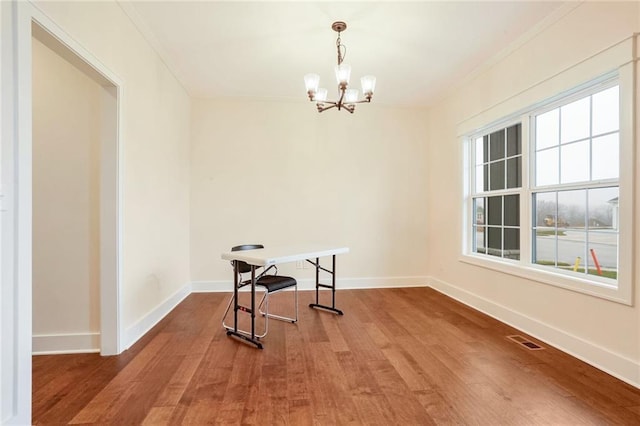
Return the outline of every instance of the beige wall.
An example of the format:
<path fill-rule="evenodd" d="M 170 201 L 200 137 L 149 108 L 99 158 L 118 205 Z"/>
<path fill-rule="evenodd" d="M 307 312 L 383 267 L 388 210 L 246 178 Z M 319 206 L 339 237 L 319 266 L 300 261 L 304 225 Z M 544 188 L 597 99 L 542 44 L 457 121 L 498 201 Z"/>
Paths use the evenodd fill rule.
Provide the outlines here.
<path fill-rule="evenodd" d="M 100 331 L 99 290 L 99 200 L 100 86 L 34 38 L 33 43 L 33 284 L 33 335 L 96 333 Z"/>
<path fill-rule="evenodd" d="M 122 218 L 121 242 L 123 255 L 121 277 L 122 325 L 126 332 L 189 282 L 189 128 L 190 104 L 189 97 L 155 52 L 141 35 L 116 2 L 76 2 L 72 3 L 36 2 L 36 6 L 40 9 L 72 38 L 122 81 L 120 136 L 121 140 L 120 158 Z"/>
<path fill-rule="evenodd" d="M 220 253 L 234 245 L 254 242 L 271 245 L 311 242 L 346 245 L 352 252 L 338 259 L 339 278 L 352 280 L 344 285 L 410 283 L 398 277 L 422 277 L 422 285 L 426 274 L 426 176 L 427 168 L 424 114 L 416 110 L 389 109 L 375 105 L 360 105 L 354 115 L 339 111 L 328 111 L 318 115 L 313 103 L 303 103 L 194 100 L 192 108 L 191 241 L 191 268 L 193 281 L 226 281 L 231 290 L 230 265 L 220 260 Z M 293 271 L 294 265 L 283 265 L 282 269 L 302 278 L 310 277 L 311 271 Z"/>
<path fill-rule="evenodd" d="M 494 120 L 543 99 L 536 99 L 540 83 L 567 69 L 579 68 L 579 72 L 566 72 L 567 76 L 552 79 L 558 82 L 557 91 L 582 83 L 576 76 L 591 78 L 611 69 L 598 63 L 603 51 L 640 30 L 638 3 L 598 3 L 586 2 L 580 4 L 559 20 L 459 88 L 451 95 L 430 110 L 429 119 L 429 189 L 429 270 L 438 286 L 507 321 L 517 324 L 526 324 L 541 337 L 566 348 L 578 356 L 605 367 L 630 381 L 640 382 L 640 292 L 637 287 L 640 258 L 640 238 L 635 237 L 635 303 L 632 307 L 460 262 L 463 184 L 463 150 L 458 131 L 465 120 L 480 122 L 474 115 Z M 640 223 L 639 194 L 636 186 L 635 224 Z M 640 163 L 636 154 L 635 164 L 636 176 Z M 615 361 L 606 366 L 607 356 Z"/>

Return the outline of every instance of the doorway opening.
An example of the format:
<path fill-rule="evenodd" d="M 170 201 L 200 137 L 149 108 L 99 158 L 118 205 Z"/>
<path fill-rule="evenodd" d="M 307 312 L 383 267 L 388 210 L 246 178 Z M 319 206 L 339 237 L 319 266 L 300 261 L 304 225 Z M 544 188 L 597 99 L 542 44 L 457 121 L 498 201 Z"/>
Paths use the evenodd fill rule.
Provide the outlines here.
<path fill-rule="evenodd" d="M 33 136 L 32 140 L 33 202 L 33 354 L 99 352 L 103 355 L 120 354 L 119 295 L 119 246 L 120 242 L 119 169 L 119 135 L 118 126 L 119 86 L 106 76 L 89 56 L 71 48 L 68 43 L 32 19 L 32 90 Z"/>

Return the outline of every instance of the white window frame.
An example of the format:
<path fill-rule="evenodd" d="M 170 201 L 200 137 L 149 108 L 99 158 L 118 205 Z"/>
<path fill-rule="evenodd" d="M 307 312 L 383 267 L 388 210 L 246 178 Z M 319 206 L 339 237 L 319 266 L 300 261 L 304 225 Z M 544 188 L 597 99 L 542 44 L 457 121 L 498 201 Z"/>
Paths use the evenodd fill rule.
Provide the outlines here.
<path fill-rule="evenodd" d="M 599 77 L 517 112 L 491 124 L 462 136 L 464 151 L 464 193 L 463 236 L 461 261 L 470 264 L 546 284 L 571 290 L 628 305 L 633 305 L 633 279 L 634 275 L 633 238 L 634 167 L 635 155 L 634 147 L 635 109 L 634 101 L 635 81 L 631 66 Z M 590 275 L 580 276 L 544 266 L 532 264 L 532 199 L 534 179 L 533 175 L 535 155 L 532 139 L 531 123 L 534 114 L 539 114 L 545 109 L 550 109 L 616 84 L 619 85 L 620 119 L 620 135 L 619 218 L 620 231 L 618 245 L 618 270 L 617 281 Z M 520 191 L 520 260 L 506 259 L 473 252 L 473 197 L 478 195 L 475 191 L 474 141 L 476 137 L 518 123 L 522 124 L 522 187 Z"/>
<path fill-rule="evenodd" d="M 473 198 L 477 198 L 482 197 L 486 199 L 492 197 L 518 195 L 522 207 L 522 197 L 526 196 L 523 191 L 525 180 L 525 170 L 529 170 L 525 164 L 528 157 L 525 147 L 523 136 L 525 125 L 518 117 L 497 124 L 483 129 L 468 136 L 469 149 L 475 150 L 474 144 L 476 139 L 493 133 L 500 130 L 504 130 L 517 124 L 521 124 L 521 151 L 520 158 L 522 159 L 521 164 L 521 187 L 507 188 L 507 167 L 505 162 L 505 188 L 494 190 L 489 189 L 482 192 L 476 192 L 475 187 L 475 169 L 477 165 L 472 160 L 475 156 L 474 152 L 469 151 L 469 163 L 471 179 L 469 195 L 470 213 L 470 221 L 469 225 L 473 228 L 474 217 L 473 204 Z M 474 236 L 471 232 L 471 239 L 469 243 L 469 250 L 474 256 L 485 257 L 496 259 L 507 262 L 518 262 L 520 261 L 507 258 L 473 252 L 474 242 Z M 520 236 L 520 243 L 522 244 L 522 214 L 519 222 Z M 500 228 L 505 229 L 504 219 Z M 522 247 L 520 249 L 520 260 L 522 260 Z M 505 155 L 504 160 L 508 158 L 505 150 Z M 504 204 L 503 206 L 503 220 L 504 218 Z M 487 215 L 484 219 L 488 220 Z M 484 206 L 486 211 L 487 205 Z M 488 230 L 486 226 L 484 230 Z"/>

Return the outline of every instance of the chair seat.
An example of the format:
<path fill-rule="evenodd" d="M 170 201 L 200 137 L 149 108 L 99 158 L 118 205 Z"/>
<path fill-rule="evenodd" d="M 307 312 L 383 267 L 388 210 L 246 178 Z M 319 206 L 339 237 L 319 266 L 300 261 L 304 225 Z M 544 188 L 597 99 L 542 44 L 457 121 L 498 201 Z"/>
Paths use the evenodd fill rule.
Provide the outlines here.
<path fill-rule="evenodd" d="M 286 288 L 296 286 L 297 282 L 294 278 L 286 276 L 274 275 L 264 275 L 257 281 L 256 285 L 262 286 L 266 288 L 267 292 L 272 292 L 280 290 Z"/>

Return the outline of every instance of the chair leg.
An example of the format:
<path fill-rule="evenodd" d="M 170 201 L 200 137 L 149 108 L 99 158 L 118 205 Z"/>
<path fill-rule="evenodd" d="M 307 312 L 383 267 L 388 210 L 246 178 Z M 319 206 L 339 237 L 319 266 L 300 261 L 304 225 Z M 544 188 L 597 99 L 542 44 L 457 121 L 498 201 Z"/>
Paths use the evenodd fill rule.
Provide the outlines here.
<path fill-rule="evenodd" d="M 295 314 L 295 318 L 268 313 L 268 307 L 265 312 L 258 310 L 262 315 L 268 318 L 272 318 L 277 320 L 295 323 L 298 321 L 298 297 L 297 284 L 294 288 L 294 296 Z M 262 304 L 260 304 L 259 309 L 261 308 Z"/>
<path fill-rule="evenodd" d="M 264 303 L 266 312 L 268 312 L 268 306 L 269 302 L 268 297 L 268 292 L 265 290 L 264 294 L 258 306 L 258 311 L 262 314 L 261 308 Z M 264 318 L 264 333 L 257 337 L 263 338 L 268 332 L 268 315 L 263 314 Z"/>
<path fill-rule="evenodd" d="M 223 315 L 222 322 L 223 327 L 228 330 L 233 330 L 233 327 L 226 324 L 225 321 L 231 306 L 234 300 L 235 296 L 233 294 L 230 299 L 226 309 Z"/>
<path fill-rule="evenodd" d="M 225 323 L 226 318 L 232 305 L 234 301 L 234 296 L 232 295 L 230 299 L 226 309 L 223 315 L 222 322 L 223 327 L 227 330 L 234 330 L 234 327 Z M 268 329 L 268 318 L 265 316 L 264 331 L 262 334 L 255 334 L 255 338 L 261 338 L 267 335 Z M 268 313 L 268 293 L 265 291 L 263 296 L 259 304 L 259 309 L 264 304 L 266 305 L 266 309 Z M 238 327 L 237 332 L 249 336 L 251 335 L 250 331 L 239 329 Z M 262 311 L 259 312 L 262 313 Z"/>
<path fill-rule="evenodd" d="M 297 283 L 294 289 L 295 302 L 295 320 L 297 323 L 298 319 L 298 294 Z"/>

